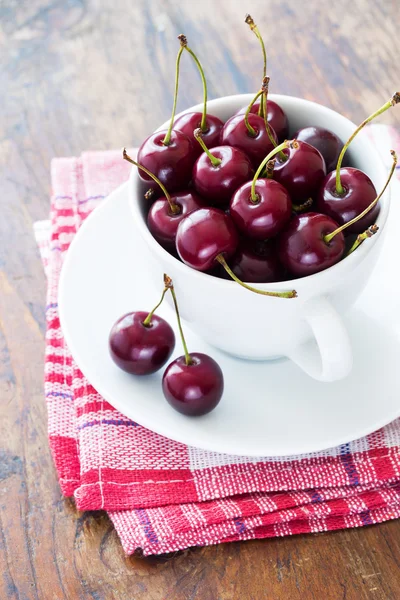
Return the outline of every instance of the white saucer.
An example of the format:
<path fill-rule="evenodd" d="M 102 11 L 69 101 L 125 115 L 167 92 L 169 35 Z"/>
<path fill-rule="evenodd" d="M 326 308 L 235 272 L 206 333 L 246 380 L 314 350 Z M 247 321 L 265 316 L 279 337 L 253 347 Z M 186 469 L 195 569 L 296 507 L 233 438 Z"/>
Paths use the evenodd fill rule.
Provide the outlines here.
<path fill-rule="evenodd" d="M 124 313 L 133 310 L 150 310 L 158 301 L 160 290 L 155 290 L 141 261 L 141 240 L 134 238 L 126 184 L 116 190 L 84 223 L 70 248 L 62 271 L 59 294 L 59 310 L 64 335 L 75 360 L 92 385 L 116 408 L 125 415 L 152 430 L 175 440 L 208 450 L 231 454 L 253 456 L 283 456 L 317 451 L 348 442 L 372 432 L 400 416 L 400 296 L 399 273 L 400 239 L 395 237 L 395 226 L 400 223 L 400 206 L 394 193 L 387 237 L 381 257 L 361 300 L 346 318 L 354 349 L 354 369 L 349 377 L 337 383 L 320 383 L 308 377 L 288 360 L 254 363 L 233 358 L 209 346 L 185 327 L 189 350 L 210 353 L 219 363 L 225 375 L 225 392 L 220 405 L 210 414 L 200 418 L 188 418 L 174 411 L 164 399 L 161 389 L 162 371 L 150 377 L 136 378 L 121 371 L 113 364 L 108 352 L 108 333 L 114 321 Z M 182 354 L 174 313 L 165 302 L 159 311 L 174 327 L 177 335 L 176 356 Z"/>

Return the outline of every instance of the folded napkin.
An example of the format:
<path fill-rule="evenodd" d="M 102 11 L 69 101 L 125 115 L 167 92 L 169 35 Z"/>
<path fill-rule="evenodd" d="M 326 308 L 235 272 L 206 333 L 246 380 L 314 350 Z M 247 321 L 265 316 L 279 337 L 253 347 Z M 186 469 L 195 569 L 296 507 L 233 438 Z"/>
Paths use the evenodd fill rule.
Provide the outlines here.
<path fill-rule="evenodd" d="M 64 257 L 81 223 L 103 200 L 110 192 L 127 179 L 130 168 L 118 152 L 85 153 L 79 158 L 55 159 L 52 164 L 52 195 L 50 220 L 35 224 L 35 232 L 48 280 L 45 379 L 49 440 L 63 495 L 74 496 L 77 507 L 82 510 L 107 509 L 128 555 L 140 547 L 145 555 L 163 553 L 200 545 L 362 526 L 400 517 L 400 419 L 364 438 L 326 451 L 287 458 L 247 458 L 209 452 L 175 442 L 150 431 L 121 414 L 100 396 L 83 375 L 66 347 L 59 321 L 57 300 L 59 276 Z M 385 157 L 391 147 L 400 152 L 400 138 L 393 129 L 380 125 L 369 126 L 369 134 Z"/>

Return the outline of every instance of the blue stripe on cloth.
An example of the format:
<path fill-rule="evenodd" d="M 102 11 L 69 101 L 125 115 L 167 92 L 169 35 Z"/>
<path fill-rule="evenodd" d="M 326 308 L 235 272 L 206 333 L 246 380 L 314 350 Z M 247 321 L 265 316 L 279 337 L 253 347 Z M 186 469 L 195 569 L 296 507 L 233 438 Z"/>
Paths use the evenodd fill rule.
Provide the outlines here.
<path fill-rule="evenodd" d="M 144 533 L 149 541 L 154 544 L 158 544 L 158 539 L 152 527 L 146 511 L 145 509 L 136 509 L 135 512 L 141 525 L 143 526 Z"/>
<path fill-rule="evenodd" d="M 242 534 L 246 532 L 246 527 L 241 518 L 235 518 L 234 521 L 236 528 L 239 534 Z"/>
<path fill-rule="evenodd" d="M 57 392 L 49 392 L 45 394 L 46 397 L 50 397 L 52 396 L 56 397 L 60 397 L 64 398 L 73 399 L 73 395 L 72 394 Z"/>
<path fill-rule="evenodd" d="M 95 196 L 90 196 L 86 198 L 79 200 L 78 203 L 81 204 L 85 203 L 91 200 L 95 200 L 102 199 L 106 196 L 103 195 L 93 195 Z M 71 200 L 75 199 L 71 196 L 69 195 L 56 195 L 54 200 Z"/>
<path fill-rule="evenodd" d="M 110 419 L 103 419 L 101 420 L 97 420 L 89 422 L 87 422 L 79 426 L 78 427 L 79 430 L 83 429 L 87 427 L 90 427 L 102 424 L 106 424 L 120 426 L 128 426 L 135 427 L 139 424 L 133 421 Z"/>
<path fill-rule="evenodd" d="M 52 303 L 47 305 L 45 311 L 46 309 L 46 311 L 54 308 L 58 308 L 58 303 Z"/>
<path fill-rule="evenodd" d="M 373 522 L 371 518 L 370 513 L 369 511 L 364 511 L 360 513 L 360 517 L 363 524 L 364 525 L 369 525 L 373 524 Z"/>
<path fill-rule="evenodd" d="M 348 443 L 340 446 L 340 458 L 342 462 L 347 474 L 351 485 L 359 485 L 359 479 L 357 470 L 354 462 L 353 457 L 350 451 L 350 446 Z"/>
<path fill-rule="evenodd" d="M 311 502 L 314 503 L 319 503 L 323 502 L 323 499 L 318 492 L 319 491 L 314 491 L 311 496 Z"/>

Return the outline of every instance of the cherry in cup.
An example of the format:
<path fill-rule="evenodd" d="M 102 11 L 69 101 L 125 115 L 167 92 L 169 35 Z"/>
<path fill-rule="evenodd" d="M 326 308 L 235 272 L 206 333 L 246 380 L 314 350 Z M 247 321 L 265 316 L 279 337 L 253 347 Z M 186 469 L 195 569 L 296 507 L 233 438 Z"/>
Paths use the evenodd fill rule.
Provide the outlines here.
<path fill-rule="evenodd" d="M 238 249 L 233 257 L 228 263 L 233 273 L 241 280 L 250 283 L 272 283 L 282 281 L 285 276 L 281 265 L 279 262 L 275 246 L 272 241 L 266 241 L 242 240 L 239 245 Z M 224 272 L 226 277 L 229 276 Z"/>
<path fill-rule="evenodd" d="M 173 250 L 175 247 L 175 241 L 177 229 L 180 221 L 192 211 L 204 206 L 203 200 L 192 190 L 184 190 L 170 195 L 160 180 L 152 173 L 134 160 L 129 156 L 124 147 L 123 152 L 123 158 L 143 171 L 156 182 L 163 192 L 164 196 L 157 199 L 150 207 L 147 218 L 147 225 L 154 238 L 167 250 Z M 145 200 L 149 200 L 154 196 L 154 190 L 145 192 Z"/>
<path fill-rule="evenodd" d="M 195 138 L 204 151 L 197 160 L 193 168 L 193 183 L 194 187 L 198 193 L 212 204 L 220 206 L 227 205 L 236 189 L 253 176 L 253 170 L 252 165 L 248 157 L 239 149 L 226 145 L 222 146 L 218 146 L 209 150 L 203 142 L 201 130 L 197 129 L 194 133 Z"/>
<path fill-rule="evenodd" d="M 184 46 L 180 46 L 176 61 L 175 87 L 172 114 L 168 130 L 154 132 L 140 146 L 137 157 L 139 163 L 158 178 L 166 187 L 170 193 L 187 187 L 191 179 L 193 165 L 197 157 L 197 150 L 189 137 L 181 131 L 173 128 L 178 93 L 179 79 L 179 65 Z M 147 183 L 152 181 L 149 175 L 139 170 L 139 176 Z"/>
<path fill-rule="evenodd" d="M 364 211 L 348 222 L 340 226 L 330 217 L 324 214 L 312 212 L 297 216 L 293 218 L 286 229 L 280 236 L 278 242 L 278 251 L 279 259 L 292 275 L 301 276 L 311 275 L 326 269 L 340 261 L 345 251 L 345 239 L 342 231 L 350 228 L 357 222 L 363 220 L 368 213 L 372 213 L 386 189 L 393 175 L 397 162 L 396 154 L 392 150 L 393 162 L 391 170 L 385 185 L 380 193 Z M 377 231 L 376 226 L 360 236 L 349 250 L 348 254 L 354 251 L 364 239 Z"/>
<path fill-rule="evenodd" d="M 393 106 L 400 102 L 400 93 L 398 92 L 378 110 L 367 118 L 356 129 L 344 146 L 340 154 L 335 171 L 327 175 L 321 185 L 318 196 L 317 205 L 318 210 L 328 215 L 340 224 L 344 224 L 352 220 L 368 207 L 376 195 L 376 189 L 368 175 L 362 171 L 353 167 L 342 168 L 341 166 L 346 150 L 361 129 L 375 118 Z M 379 206 L 375 205 L 374 209 L 366 214 L 365 218 L 355 221 L 353 225 L 347 229 L 348 233 L 361 233 L 374 223 L 379 212 Z"/>
<path fill-rule="evenodd" d="M 297 204 L 301 204 L 310 198 L 315 198 L 326 174 L 326 169 L 324 160 L 321 154 L 316 148 L 305 142 L 293 140 L 288 148 L 281 151 L 276 157 L 273 176 L 275 180 L 282 184 L 288 192 L 293 202 Z"/>
<path fill-rule="evenodd" d="M 160 301 L 150 313 L 141 311 L 131 312 L 124 315 L 113 325 L 109 337 L 109 349 L 112 359 L 122 370 L 135 375 L 149 375 L 159 370 L 169 359 L 175 347 L 175 335 L 170 325 L 162 318 L 154 314 L 162 302 L 169 287 L 165 287 Z"/>
<path fill-rule="evenodd" d="M 269 79 L 265 78 L 263 82 L 263 86 L 253 99 L 244 114 L 235 115 L 226 122 L 221 133 L 221 144 L 233 146 L 243 151 L 250 159 L 254 167 L 257 168 L 266 155 L 277 145 L 277 137 L 272 127 L 260 116 L 250 112 L 252 106 L 257 99 L 263 94 Z"/>
<path fill-rule="evenodd" d="M 234 255 L 238 247 L 239 239 L 234 225 L 229 215 L 217 208 L 202 208 L 193 212 L 182 220 L 178 227 L 176 242 L 177 252 L 184 263 L 194 269 L 201 271 L 208 271 L 219 264 L 223 267 L 230 277 L 243 287 L 257 294 L 282 298 L 295 298 L 297 295 L 295 289 L 283 292 L 268 291 L 255 288 L 245 283 L 238 278 L 229 266 L 227 261 Z"/>
<path fill-rule="evenodd" d="M 187 37 L 182 34 L 177 37 L 185 49 L 192 57 L 197 67 L 201 77 L 203 86 L 203 112 L 189 112 L 182 115 L 175 120 L 173 127 L 174 130 L 178 130 L 184 133 L 192 140 L 195 152 L 199 156 L 203 150 L 196 142 L 193 135 L 194 130 L 200 128 L 205 144 L 209 147 L 217 146 L 219 143 L 220 134 L 224 124 L 219 118 L 213 115 L 207 114 L 207 84 L 203 68 L 195 53 L 187 46 Z"/>
<path fill-rule="evenodd" d="M 316 148 L 320 152 L 324 159 L 327 173 L 331 172 L 336 166 L 343 144 L 337 135 L 331 131 L 321 127 L 313 126 L 300 128 L 294 135 L 294 139 L 305 142 Z"/>
<path fill-rule="evenodd" d="M 214 359 L 203 353 L 189 353 L 183 332 L 175 291 L 171 279 L 165 275 L 165 285 L 168 286 L 172 295 L 176 313 L 178 325 L 184 351 L 184 355 L 179 357 L 169 364 L 164 373 L 162 381 L 162 387 L 165 398 L 172 407 L 184 415 L 193 416 L 200 416 L 211 412 L 220 402 L 224 388 L 224 380 L 222 370 Z"/>
<path fill-rule="evenodd" d="M 287 190 L 278 182 L 270 178 L 258 179 L 263 169 L 275 155 L 289 146 L 289 142 L 284 142 L 267 155 L 261 163 L 252 181 L 246 183 L 236 190 L 230 202 L 230 215 L 238 230 L 246 236 L 253 239 L 264 240 L 278 234 L 290 220 L 292 212 L 292 202 Z"/>

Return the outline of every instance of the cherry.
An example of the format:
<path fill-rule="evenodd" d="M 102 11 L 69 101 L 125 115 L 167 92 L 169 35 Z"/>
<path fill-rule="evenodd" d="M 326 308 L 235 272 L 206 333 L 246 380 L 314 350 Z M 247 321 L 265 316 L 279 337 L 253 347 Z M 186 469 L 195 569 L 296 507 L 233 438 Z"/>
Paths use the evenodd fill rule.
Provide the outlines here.
<path fill-rule="evenodd" d="M 248 182 L 241 186 L 234 194 L 230 203 L 230 215 L 234 223 L 240 232 L 250 238 L 261 240 L 275 236 L 284 228 L 291 218 L 292 204 L 289 194 L 281 184 L 271 179 L 258 179 L 263 168 L 269 161 L 274 154 L 287 147 L 288 143 L 284 143 L 268 155 L 266 160 L 264 159 L 256 173 L 252 182 Z"/>
<path fill-rule="evenodd" d="M 325 237 L 337 229 L 339 225 L 326 215 L 312 212 L 294 217 L 279 238 L 278 243 L 278 251 L 279 259 L 282 263 L 293 275 L 301 277 L 319 272 L 333 265 L 342 258 L 345 248 L 344 236 L 341 232 L 329 242 L 325 242 Z"/>
<path fill-rule="evenodd" d="M 160 181 L 172 192 L 177 191 L 188 186 L 191 176 L 193 165 L 197 157 L 197 150 L 189 137 L 178 130 L 173 130 L 173 126 L 177 100 L 179 81 L 179 68 L 181 55 L 185 47 L 181 45 L 176 60 L 175 89 L 172 113 L 169 128 L 165 131 L 157 131 L 150 135 L 142 144 L 139 149 L 137 157 L 139 163 L 157 176 Z M 143 175 L 139 169 L 139 176 L 146 182 L 150 181 L 149 176 L 145 173 Z"/>
<path fill-rule="evenodd" d="M 147 219 L 148 227 L 153 236 L 162 246 L 168 250 L 173 250 L 175 246 L 176 231 L 180 221 L 192 211 L 204 206 L 204 202 L 197 194 L 190 190 L 187 190 L 170 195 L 167 191 L 165 187 L 156 176 L 134 160 L 129 156 L 124 147 L 123 152 L 123 158 L 143 171 L 153 180 L 157 183 L 164 193 L 164 196 L 155 201 L 150 208 Z M 154 189 L 149 189 L 145 195 L 145 200 L 151 200 L 154 194 Z"/>
<path fill-rule="evenodd" d="M 189 353 L 187 347 L 182 327 L 175 291 L 171 279 L 165 275 L 165 285 L 169 287 L 173 298 L 178 326 L 184 351 L 184 355 L 174 360 L 165 370 L 162 381 L 162 387 L 165 397 L 170 405 L 181 413 L 190 416 L 200 416 L 208 413 L 216 407 L 222 396 L 224 388 L 224 380 L 222 370 L 214 359 L 203 353 Z"/>
<path fill-rule="evenodd" d="M 206 271 L 214 267 L 218 255 L 223 254 L 227 259 L 231 257 L 236 250 L 238 243 L 238 236 L 236 230 L 230 217 L 221 210 L 214 208 L 202 208 L 193 212 L 179 223 L 176 239 L 176 247 L 179 255 L 185 264 L 195 269 L 202 271 Z"/>
<path fill-rule="evenodd" d="M 271 100 L 268 100 L 268 108 L 267 119 L 268 123 L 274 131 L 279 142 L 282 142 L 289 137 L 289 126 L 288 119 L 285 112 L 283 110 L 277 103 Z M 253 114 L 259 114 L 260 111 L 261 101 L 256 101 L 253 105 L 250 112 Z M 244 114 L 248 108 L 246 105 L 237 111 L 236 115 Z"/>
<path fill-rule="evenodd" d="M 274 167 L 274 178 L 286 188 L 293 202 L 300 204 L 310 198 L 314 198 L 319 188 L 326 173 L 325 163 L 321 154 L 316 148 L 305 142 L 294 140 L 288 147 L 282 151 L 286 158 L 282 161 L 282 153 L 277 155 Z"/>
<path fill-rule="evenodd" d="M 190 353 L 190 364 L 186 364 L 185 356 L 181 356 L 168 365 L 162 380 L 162 387 L 165 397 L 170 405 L 180 413 L 190 416 L 200 416 L 211 412 L 219 403 L 223 393 L 224 386 L 223 373 L 217 362 L 208 355 L 201 353 Z"/>
<path fill-rule="evenodd" d="M 184 114 L 177 118 L 174 125 L 174 129 L 178 129 L 189 137 L 194 139 L 193 133 L 195 129 L 201 128 L 203 138 L 208 147 L 213 147 L 218 145 L 219 143 L 221 133 L 224 123 L 218 117 L 207 114 L 206 124 L 203 130 L 201 127 L 202 113 L 198 112 L 190 112 Z M 196 143 L 194 147 L 197 158 L 202 152 L 202 148 Z"/>
<path fill-rule="evenodd" d="M 192 57 L 197 67 L 201 77 L 203 86 L 203 112 L 192 112 L 186 113 L 177 118 L 174 123 L 173 128 L 179 130 L 188 136 L 194 143 L 195 152 L 200 156 L 202 149 L 194 142 L 193 133 L 195 129 L 200 128 L 207 147 L 212 147 L 219 144 L 220 133 L 224 124 L 219 118 L 212 115 L 207 115 L 207 85 L 203 67 L 195 54 L 187 45 L 187 38 L 182 34 L 177 37 L 185 49 Z"/>
<path fill-rule="evenodd" d="M 344 224 L 365 210 L 376 195 L 376 190 L 371 180 L 364 172 L 354 168 L 340 168 L 346 151 L 352 141 L 365 125 L 390 108 L 400 102 L 400 93 L 398 92 L 378 110 L 362 122 L 353 133 L 342 149 L 337 164 L 336 171 L 326 176 L 321 185 L 318 196 L 317 205 L 319 210 L 329 215 L 340 224 Z M 379 211 L 379 206 L 375 206 L 373 211 L 369 212 L 366 217 L 355 222 L 353 226 L 348 229 L 349 233 L 361 233 L 374 222 Z"/>
<path fill-rule="evenodd" d="M 243 281 L 251 283 L 269 283 L 282 281 L 284 276 L 282 268 L 277 257 L 276 248 L 272 245 L 271 241 L 265 242 L 256 242 L 249 240 L 245 240 L 240 243 L 238 250 L 229 263 L 229 265 L 235 275 Z"/>
<path fill-rule="evenodd" d="M 343 194 L 337 194 L 336 189 L 336 175 L 335 171 L 328 174 L 323 181 L 317 199 L 317 208 L 337 221 L 340 225 L 344 224 L 355 217 L 370 204 L 376 196 L 376 189 L 370 178 L 363 172 L 357 169 L 350 167 L 340 169 L 340 173 L 343 190 Z M 346 231 L 349 233 L 359 233 L 363 231 L 376 220 L 380 207 L 376 205 L 373 210 L 363 219 L 356 223 Z"/>
<path fill-rule="evenodd" d="M 194 269 L 202 271 L 208 271 L 218 263 L 220 263 L 233 280 L 253 292 L 264 295 L 287 298 L 293 298 L 297 295 L 295 290 L 283 292 L 276 292 L 260 290 L 244 283 L 235 275 L 226 262 L 235 252 L 238 246 L 238 235 L 231 219 L 225 212 L 216 208 L 202 208 L 191 213 L 181 221 L 178 227 L 176 238 L 176 247 L 179 255 L 184 263 Z"/>
<path fill-rule="evenodd" d="M 225 124 L 221 133 L 220 144 L 232 146 L 241 150 L 250 158 L 254 167 L 257 168 L 260 163 L 263 159 L 274 147 L 274 143 L 272 143 L 265 128 L 264 121 L 260 116 L 254 114 L 250 114 L 243 119 L 243 115 L 236 115 L 230 118 Z M 272 136 L 276 146 L 277 141 L 277 137 L 274 131 L 270 128 Z"/>
<path fill-rule="evenodd" d="M 387 180 L 380 194 L 371 202 L 369 206 L 353 219 L 340 226 L 329 216 L 313 212 L 294 217 L 278 240 L 278 247 L 279 259 L 290 272 L 297 276 L 311 275 L 327 268 L 338 262 L 342 258 L 345 248 L 345 240 L 342 232 L 346 229 L 363 220 L 367 214 L 372 212 L 389 184 L 395 170 L 398 158 L 392 149 L 393 164 Z M 376 232 L 377 228 L 373 226 L 370 230 L 359 236 L 347 254 L 354 251 L 366 237 L 370 237 Z"/>
<path fill-rule="evenodd" d="M 163 300 L 168 288 L 165 286 L 160 302 L 150 313 L 139 311 L 127 313 L 114 323 L 109 336 L 109 348 L 112 359 L 123 370 L 134 375 L 145 375 L 153 373 L 160 369 L 170 357 L 175 347 L 175 335 L 170 325 L 163 318 L 153 314 Z"/>
<path fill-rule="evenodd" d="M 294 139 L 305 142 L 311 145 L 319 151 L 325 160 L 326 168 L 328 173 L 334 169 L 338 160 L 339 155 L 343 147 L 343 144 L 336 134 L 331 131 L 321 127 L 313 126 L 310 126 L 299 129 L 294 135 Z"/>
<path fill-rule="evenodd" d="M 204 201 L 196 193 L 191 190 L 187 190 L 171 195 L 171 201 L 180 208 L 178 213 L 171 212 L 170 208 L 170 204 L 166 197 L 160 198 L 154 202 L 149 211 L 147 221 L 148 227 L 154 238 L 164 247 L 169 250 L 175 248 L 175 241 L 177 229 L 180 222 L 183 218 L 195 210 L 204 206 Z"/>
<path fill-rule="evenodd" d="M 192 178 L 194 187 L 199 194 L 214 204 L 221 205 L 227 205 L 236 189 L 253 176 L 253 169 L 249 158 L 239 149 L 229 146 L 218 146 L 209 151 L 202 139 L 201 130 L 197 129 L 195 132 L 195 136 L 204 151 L 194 164 Z"/>

